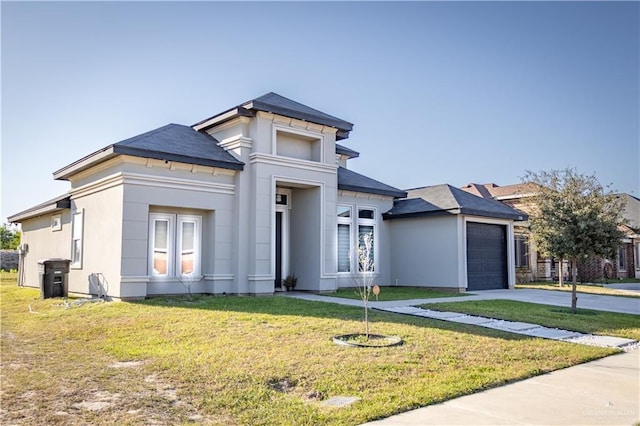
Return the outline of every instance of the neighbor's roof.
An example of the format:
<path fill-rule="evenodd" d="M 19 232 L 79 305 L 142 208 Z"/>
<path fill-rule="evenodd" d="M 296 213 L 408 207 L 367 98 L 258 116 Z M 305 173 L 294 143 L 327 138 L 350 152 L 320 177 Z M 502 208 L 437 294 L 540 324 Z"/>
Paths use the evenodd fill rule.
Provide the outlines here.
<path fill-rule="evenodd" d="M 345 190 L 373 194 L 388 196 L 398 198 L 407 196 L 406 192 L 390 186 L 350 170 L 343 167 L 338 167 L 338 190 Z"/>
<path fill-rule="evenodd" d="M 53 173 L 55 179 L 67 180 L 69 176 L 103 161 L 118 155 L 127 155 L 139 157 L 178 162 L 236 170 L 243 170 L 244 164 L 218 145 L 218 141 L 204 132 L 198 132 L 188 126 L 176 124 L 170 124 L 108 146 L 85 157 Z"/>
<path fill-rule="evenodd" d="M 7 218 L 10 223 L 19 223 L 25 220 L 35 217 L 56 212 L 61 210 L 70 208 L 70 195 L 67 193 L 23 211 L 15 214 Z"/>
<path fill-rule="evenodd" d="M 496 185 L 495 183 L 479 184 L 471 183 L 461 188 L 465 191 L 484 198 L 492 198 L 498 200 L 503 200 L 526 197 L 535 195 L 537 191 L 535 184 L 531 183 L 522 183 L 503 186 Z"/>
<path fill-rule="evenodd" d="M 617 196 L 624 199 L 625 203 L 624 207 L 622 211 L 622 215 L 627 221 L 629 226 L 637 232 L 640 233 L 640 199 L 631 194 L 625 193 L 618 193 Z"/>
<path fill-rule="evenodd" d="M 336 149 L 336 154 L 342 155 L 346 155 L 349 158 L 355 158 L 359 157 L 360 153 L 354 150 L 348 148 L 342 145 L 336 143 L 335 145 Z"/>
<path fill-rule="evenodd" d="M 527 220 L 527 215 L 500 202 L 489 199 L 479 197 L 447 184 L 442 184 L 408 190 L 408 198 L 394 201 L 394 207 L 389 211 L 383 214 L 384 219 L 389 219 L 438 215 L 456 215 L 460 214 L 487 217 L 520 220 Z"/>
<path fill-rule="evenodd" d="M 497 186 L 495 183 L 483 184 L 470 183 L 461 188 L 461 189 L 474 195 L 479 196 L 485 198 L 493 198 L 489 190 L 489 189 Z"/>
<path fill-rule="evenodd" d="M 333 127 L 339 129 L 336 136 L 338 140 L 347 138 L 349 133 L 353 129 L 353 124 L 277 94 L 272 91 L 255 99 L 243 103 L 224 112 L 220 113 L 194 124 L 192 127 L 198 130 L 202 130 L 229 120 L 239 116 L 247 116 L 251 117 L 255 115 L 255 111 L 261 111 L 273 113 L 314 123 Z"/>

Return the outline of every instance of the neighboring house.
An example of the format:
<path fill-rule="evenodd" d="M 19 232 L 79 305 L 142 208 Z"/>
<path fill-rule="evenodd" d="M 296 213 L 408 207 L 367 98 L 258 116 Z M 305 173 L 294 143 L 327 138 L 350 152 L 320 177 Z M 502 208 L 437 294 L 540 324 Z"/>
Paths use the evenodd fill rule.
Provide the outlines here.
<path fill-rule="evenodd" d="M 347 162 L 360 154 L 336 142 L 348 138 L 353 124 L 270 92 L 190 126 L 171 124 L 103 148 L 54 172 L 54 178 L 70 182 L 69 193 L 10 217 L 9 221 L 22 223 L 23 241 L 29 246 L 25 259 L 25 285 L 38 287 L 38 260 L 45 258 L 70 258 L 69 292 L 94 295 L 98 284 L 112 298 L 128 299 L 185 292 L 181 281 L 195 276 L 194 293 L 271 294 L 282 289 L 282 279 L 291 273 L 298 277 L 297 289 L 323 293 L 352 285 L 359 272 L 356 250 L 365 234 L 372 234 L 375 283 L 447 287 L 458 290 L 467 290 L 467 254 L 460 246 L 438 271 L 424 270 L 422 260 L 410 265 L 398 255 L 422 247 L 419 241 L 393 237 L 394 228 L 405 234 L 404 220 L 382 220 L 394 215 L 394 203 L 408 193 L 347 169 Z M 486 222 L 500 224 L 507 246 L 517 214 L 511 210 L 494 221 L 491 211 L 465 211 L 467 199 L 455 219 L 457 228 L 443 236 L 463 245 L 474 216 Z M 423 248 L 428 249 L 434 243 L 429 230 L 439 218 L 424 217 L 415 221 L 416 231 L 425 237 Z M 513 286 L 513 265 L 510 249 L 504 256 L 507 272 L 499 277 L 499 286 Z M 454 278 L 438 279 L 444 266 L 455 271 Z M 421 272 L 404 278 L 407 267 Z M 476 197 L 475 203 L 488 201 Z"/>
<path fill-rule="evenodd" d="M 617 196 L 622 199 L 624 205 L 623 216 L 626 221 L 625 225 L 620 226 L 620 230 L 625 234 L 621 242 L 616 259 L 609 259 L 593 258 L 583 262 L 578 266 L 582 269 L 584 277 L 590 280 L 624 278 L 640 278 L 640 199 L 629 194 L 622 193 Z"/>
<path fill-rule="evenodd" d="M 640 234 L 640 200 L 628 194 L 619 194 L 624 200 L 625 207 L 623 212 L 623 216 L 629 224 L 621 227 L 626 237 L 622 240 L 617 258 L 612 260 L 603 259 L 595 257 L 578 263 L 578 278 L 582 281 L 592 281 L 604 279 L 633 277 L 640 278 Z M 517 282 L 526 282 L 540 280 L 558 280 L 558 262 L 554 259 L 541 256 L 537 251 L 534 243 L 530 238 L 530 233 L 527 222 L 517 222 L 514 228 L 514 249 Z M 472 183 L 461 188 L 472 194 L 486 198 L 500 201 L 520 211 L 530 213 L 534 205 L 530 198 L 535 195 L 535 187 L 528 183 L 500 186 L 493 183 L 485 184 L 476 184 Z M 570 274 L 568 262 L 563 261 L 563 275 L 568 279 Z"/>

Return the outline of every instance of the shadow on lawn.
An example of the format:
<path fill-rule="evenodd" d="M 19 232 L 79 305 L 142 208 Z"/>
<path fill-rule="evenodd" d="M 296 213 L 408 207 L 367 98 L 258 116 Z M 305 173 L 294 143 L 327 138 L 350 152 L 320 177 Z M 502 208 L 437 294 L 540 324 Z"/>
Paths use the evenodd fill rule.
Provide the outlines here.
<path fill-rule="evenodd" d="M 363 306 L 348 306 L 324 302 L 304 300 L 281 296 L 268 296 L 262 297 L 240 296 L 195 295 L 192 300 L 182 296 L 170 296 L 127 302 L 140 305 L 202 310 L 283 316 L 313 317 L 317 318 L 364 322 Z M 492 337 L 507 340 L 530 340 L 532 337 L 469 325 L 393 313 L 370 310 L 369 315 L 369 323 L 382 323 L 401 324 L 459 332 L 485 337 Z"/>

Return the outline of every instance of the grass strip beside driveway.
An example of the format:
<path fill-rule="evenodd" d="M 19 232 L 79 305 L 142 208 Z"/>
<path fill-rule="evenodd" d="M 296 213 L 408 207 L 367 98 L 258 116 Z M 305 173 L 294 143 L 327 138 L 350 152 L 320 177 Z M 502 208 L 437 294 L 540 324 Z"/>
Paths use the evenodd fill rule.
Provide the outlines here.
<path fill-rule="evenodd" d="M 499 319 L 532 323 L 548 327 L 564 329 L 578 332 L 621 337 L 640 340 L 640 315 L 634 315 L 582 309 L 578 309 L 577 314 L 572 314 L 570 308 L 506 300 L 487 300 L 483 301 L 469 301 L 428 304 L 421 305 L 422 308 L 433 310 L 456 312 Z"/>
<path fill-rule="evenodd" d="M 615 350 L 539 339 L 469 326 L 379 312 L 371 312 L 371 332 L 402 336 L 404 346 L 368 349 L 340 347 L 332 343 L 331 336 L 363 331 L 362 308 L 276 297 L 194 296 L 193 302 L 181 297 L 154 298 L 136 303 L 122 302 L 87 304 L 65 310 L 60 299 L 40 300 L 37 289 L 17 288 L 14 274 L 1 274 L 0 299 L 2 378 L 0 424 L 184 424 L 188 423 L 274 425 L 353 425 L 613 354 Z M 356 396 L 362 400 L 346 408 L 326 408 L 320 402 L 334 396 Z"/>

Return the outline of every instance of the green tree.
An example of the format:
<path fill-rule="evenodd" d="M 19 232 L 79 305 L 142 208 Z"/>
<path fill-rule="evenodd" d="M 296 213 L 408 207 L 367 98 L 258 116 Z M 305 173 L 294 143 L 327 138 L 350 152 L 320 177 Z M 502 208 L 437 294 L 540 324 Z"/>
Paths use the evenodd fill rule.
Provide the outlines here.
<path fill-rule="evenodd" d="M 577 260 L 597 256 L 607 258 L 614 258 L 623 235 L 618 226 L 624 222 L 622 215 L 623 203 L 612 191 L 600 184 L 594 175 L 581 175 L 574 169 L 568 169 L 537 172 L 527 172 L 524 180 L 536 185 L 539 189 L 534 197 L 535 207 L 529 217 L 530 228 L 538 249 L 543 255 L 558 258 L 560 266 L 563 260 L 569 260 L 572 270 L 573 281 L 572 290 L 572 311 L 576 313 L 577 303 L 576 285 L 577 281 Z M 562 285 L 562 270 L 559 271 L 560 285 Z"/>
<path fill-rule="evenodd" d="M 0 249 L 6 249 L 13 250 L 17 248 L 20 243 L 21 233 L 13 228 L 7 224 L 3 224 L 0 228 Z"/>

